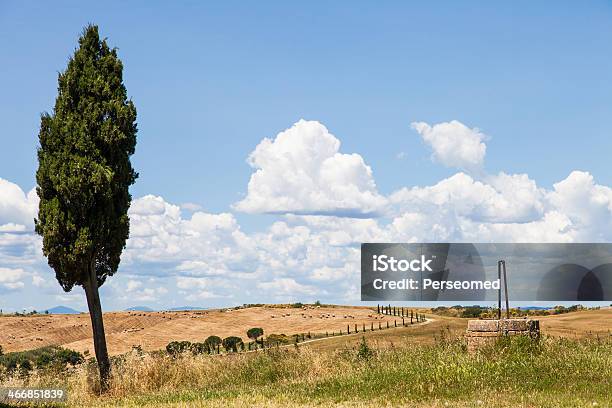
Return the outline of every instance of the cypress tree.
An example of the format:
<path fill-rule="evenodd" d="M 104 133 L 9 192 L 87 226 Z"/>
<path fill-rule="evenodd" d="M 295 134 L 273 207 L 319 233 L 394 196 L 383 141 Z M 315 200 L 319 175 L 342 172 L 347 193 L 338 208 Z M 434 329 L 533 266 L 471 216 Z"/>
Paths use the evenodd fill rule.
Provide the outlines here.
<path fill-rule="evenodd" d="M 42 113 L 39 135 L 37 182 L 37 192 L 40 199 L 36 231 L 43 238 L 43 252 L 64 291 L 69 292 L 77 285 L 84 288 L 92 324 L 95 355 L 99 367 L 102 389 L 106 389 L 110 368 L 98 288 L 118 270 L 121 255 L 129 235 L 129 219 L 127 214 L 131 201 L 129 189 L 138 176 L 131 166 L 130 157 L 135 151 L 137 129 L 135 105 L 128 99 L 122 76 L 123 66 L 115 49 L 109 48 L 105 39 L 100 39 L 97 25 L 88 25 L 79 40 L 79 45 L 64 71 L 58 76 L 58 94 L 52 114 Z"/>

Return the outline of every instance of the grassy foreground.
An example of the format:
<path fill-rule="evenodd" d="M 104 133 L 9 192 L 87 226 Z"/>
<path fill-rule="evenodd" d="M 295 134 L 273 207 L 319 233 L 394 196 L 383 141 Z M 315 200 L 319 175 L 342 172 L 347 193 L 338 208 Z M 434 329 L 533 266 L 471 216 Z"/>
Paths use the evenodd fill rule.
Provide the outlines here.
<path fill-rule="evenodd" d="M 104 397 L 97 396 L 92 386 L 95 382 L 93 366 L 85 364 L 69 373 L 59 376 L 50 372 L 35 373 L 28 378 L 14 376 L 4 378 L 0 386 L 63 386 L 68 388 L 69 406 L 238 406 L 242 407 L 265 406 L 395 406 L 442 407 L 450 406 L 603 407 L 611 405 L 612 373 L 612 340 L 608 337 L 577 340 L 544 338 L 538 343 L 519 337 L 503 341 L 496 346 L 474 355 L 467 355 L 462 339 L 446 340 L 442 337 L 436 344 L 412 346 L 407 343 L 379 349 L 374 342 L 355 339 L 354 347 L 336 351 L 317 352 L 306 347 L 273 349 L 261 352 L 216 356 L 186 354 L 175 358 L 162 354 L 129 353 L 115 362 L 110 390 Z"/>

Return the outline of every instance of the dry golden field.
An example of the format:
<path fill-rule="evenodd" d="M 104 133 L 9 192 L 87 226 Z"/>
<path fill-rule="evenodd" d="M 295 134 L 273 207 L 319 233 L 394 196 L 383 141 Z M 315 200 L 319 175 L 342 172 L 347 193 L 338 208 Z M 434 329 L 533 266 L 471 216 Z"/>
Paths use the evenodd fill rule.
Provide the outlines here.
<path fill-rule="evenodd" d="M 35 370 L 28 376 L 19 371 L 0 377 L 0 387 L 62 387 L 68 391 L 67 406 L 165 406 L 169 407 L 266 406 L 386 406 L 447 407 L 497 406 L 546 407 L 612 406 L 610 398 L 612 308 L 539 317 L 545 339 L 536 343 L 520 341 L 518 336 L 490 351 L 473 355 L 466 353 L 463 339 L 468 319 L 434 315 L 426 310 L 427 322 L 394 328 L 393 317 L 379 316 L 371 308 L 342 306 L 301 309 L 271 305 L 230 311 L 164 312 L 151 313 L 135 312 L 107 313 L 105 319 L 110 353 L 115 355 L 130 350 L 133 345 L 142 345 L 145 350 L 157 350 L 174 340 L 201 341 L 209 335 L 239 335 L 244 338 L 247 328 L 261 326 L 267 334 L 324 333 L 364 324 L 390 322 L 391 329 L 309 340 L 296 346 L 274 347 L 260 352 L 226 353 L 215 355 L 186 353 L 178 356 L 132 350 L 114 361 L 109 392 L 98 396 L 94 365 L 83 364 L 65 371 Z M 55 344 L 81 351 L 91 350 L 88 315 L 56 315 L 52 316 L 0 316 L 0 343 L 7 352 Z M 398 388 L 411 391 L 397 393 Z M 567 337 L 571 340 L 560 340 L 556 337 Z"/>
<path fill-rule="evenodd" d="M 170 342 L 176 340 L 186 340 L 199 343 L 212 334 L 222 337 L 234 335 L 246 339 L 246 331 L 253 327 L 262 327 L 265 334 L 323 333 L 342 330 L 346 333 L 348 324 L 353 331 L 355 324 L 361 329 L 364 324 L 368 327 L 379 322 L 393 324 L 394 317 L 378 315 L 371 308 L 346 306 L 293 308 L 289 307 L 266 306 L 232 310 L 216 310 L 177 312 L 112 312 L 104 314 L 105 329 L 109 352 L 112 356 L 130 351 L 132 346 L 139 345 L 146 351 L 162 349 Z M 50 345 L 58 345 L 81 352 L 88 351 L 93 354 L 89 314 L 78 315 L 56 315 L 6 316 L 0 317 L 0 342 L 5 352 L 20 351 Z M 395 318 L 400 324 L 402 318 Z"/>
<path fill-rule="evenodd" d="M 252 327 L 263 327 L 265 334 L 328 333 L 342 331 L 346 333 L 347 325 L 369 328 L 373 322 L 375 329 L 380 321 L 385 328 L 387 320 L 392 327 L 394 318 L 401 324 L 401 318 L 379 315 L 369 307 L 333 306 L 297 308 L 271 305 L 234 310 L 220 310 L 165 312 L 115 312 L 105 313 L 104 318 L 109 351 L 113 355 L 125 353 L 138 344 L 148 351 L 163 349 L 167 343 L 175 340 L 202 341 L 210 335 L 226 336 L 235 335 L 246 339 L 246 331 Z M 0 342 L 5 352 L 26 350 L 51 345 L 58 345 L 82 352 L 93 352 L 89 315 L 70 315 L 0 316 Z M 377 332 L 366 332 L 365 336 L 383 346 L 405 342 L 420 344 L 432 343 L 440 336 L 460 336 L 466 331 L 467 319 L 433 315 L 424 310 L 419 311 L 427 313 L 428 323 Z M 552 316 L 539 317 L 543 333 L 548 335 L 574 338 L 592 334 L 608 334 L 612 329 L 612 308 L 604 308 L 600 310 L 582 311 Z M 341 348 L 353 340 L 348 336 L 332 338 L 314 342 L 308 346 L 317 349 L 332 349 Z"/>

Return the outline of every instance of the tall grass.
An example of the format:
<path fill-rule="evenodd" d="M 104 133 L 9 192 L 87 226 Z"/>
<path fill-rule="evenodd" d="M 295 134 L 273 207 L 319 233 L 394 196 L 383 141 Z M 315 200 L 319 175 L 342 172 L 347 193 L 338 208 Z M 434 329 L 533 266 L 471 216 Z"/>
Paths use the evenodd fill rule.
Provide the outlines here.
<path fill-rule="evenodd" d="M 535 343 L 524 337 L 508 338 L 491 347 L 473 355 L 467 354 L 463 340 L 448 340 L 443 337 L 433 346 L 398 345 L 383 349 L 356 338 L 355 348 L 329 352 L 313 352 L 308 347 L 271 349 L 262 352 L 215 356 L 186 354 L 174 357 L 159 353 L 152 354 L 133 352 L 114 362 L 109 393 L 101 398 L 95 393 L 95 366 L 84 365 L 63 378 L 41 372 L 29 378 L 17 377 L 4 378 L 2 385 L 63 385 L 68 387 L 70 405 L 76 406 L 105 405 L 192 405 L 205 406 L 234 405 L 332 405 L 338 403 L 363 406 L 394 405 L 442 406 L 480 402 L 485 405 L 524 404 L 536 406 L 609 406 L 612 386 L 612 343 L 611 338 L 575 340 L 545 338 Z"/>

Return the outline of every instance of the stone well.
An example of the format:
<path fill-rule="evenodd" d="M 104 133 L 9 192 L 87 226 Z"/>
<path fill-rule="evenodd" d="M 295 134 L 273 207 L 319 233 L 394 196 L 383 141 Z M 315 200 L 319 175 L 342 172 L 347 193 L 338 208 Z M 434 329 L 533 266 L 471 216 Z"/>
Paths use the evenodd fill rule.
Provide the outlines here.
<path fill-rule="evenodd" d="M 538 339 L 540 334 L 539 320 L 525 319 L 502 319 L 500 320 L 469 320 L 466 335 L 468 352 L 472 353 L 480 348 L 494 343 L 500 336 L 509 335 L 527 335 L 534 339 Z"/>

